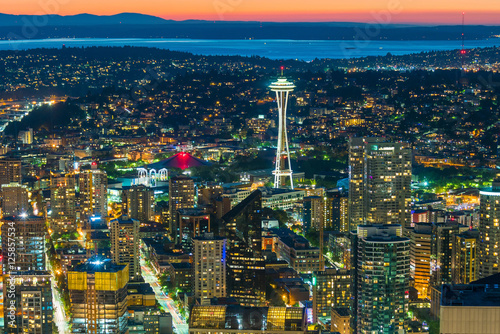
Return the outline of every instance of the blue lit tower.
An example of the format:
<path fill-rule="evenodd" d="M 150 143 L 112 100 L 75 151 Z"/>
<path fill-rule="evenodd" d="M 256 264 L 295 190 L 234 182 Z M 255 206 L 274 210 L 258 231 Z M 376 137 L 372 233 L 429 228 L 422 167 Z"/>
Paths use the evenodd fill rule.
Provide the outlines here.
<path fill-rule="evenodd" d="M 274 187 L 277 188 L 284 186 L 286 177 L 290 177 L 290 181 L 291 189 L 293 189 L 293 181 L 288 142 L 286 126 L 286 115 L 288 98 L 289 94 L 296 87 L 293 83 L 288 81 L 283 75 L 283 67 L 281 67 L 281 76 L 277 81 L 272 83 L 270 86 L 270 90 L 276 92 L 276 99 L 278 107 L 279 118 L 278 135 L 278 141 L 276 155 L 275 171 L 273 172 L 274 176 Z M 287 164 L 287 159 L 288 161 L 288 167 Z"/>

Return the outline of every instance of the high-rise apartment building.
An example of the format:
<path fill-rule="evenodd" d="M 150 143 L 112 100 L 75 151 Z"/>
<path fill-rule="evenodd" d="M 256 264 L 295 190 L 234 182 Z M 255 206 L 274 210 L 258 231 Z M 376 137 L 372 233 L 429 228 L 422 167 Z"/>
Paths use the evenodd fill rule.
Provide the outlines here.
<path fill-rule="evenodd" d="M 452 266 L 452 282 L 455 284 L 467 284 L 477 280 L 478 262 L 477 253 L 479 234 L 479 230 L 468 230 L 470 231 L 463 232 L 454 236 Z"/>
<path fill-rule="evenodd" d="M 70 297 L 72 318 L 71 322 L 72 326 L 72 333 L 88 333 L 92 334 L 111 333 L 124 334 L 128 332 L 127 321 L 127 288 L 129 280 L 129 272 L 128 265 L 118 265 L 113 263 L 110 259 L 95 256 L 90 258 L 85 262 L 74 267 L 73 270 L 68 272 L 68 286 Z"/>
<path fill-rule="evenodd" d="M 265 268 L 264 259 L 262 253 L 262 194 L 260 190 L 254 190 L 250 195 L 237 205 L 222 218 L 223 224 L 223 233 L 227 240 L 227 275 L 228 296 L 233 297 L 241 304 L 251 306 L 262 305 L 265 301 Z"/>
<path fill-rule="evenodd" d="M 169 179 L 169 206 L 170 220 L 169 231 L 171 235 L 172 239 L 177 240 L 178 236 L 180 235 L 179 228 L 176 223 L 175 220 L 177 210 L 183 208 L 193 208 L 194 206 L 195 189 L 194 188 L 194 180 L 184 175 L 178 175 Z"/>
<path fill-rule="evenodd" d="M 0 185 L 8 184 L 12 182 L 22 183 L 21 164 L 21 160 L 15 159 L 9 159 L 0 159 Z"/>
<path fill-rule="evenodd" d="M 46 270 L 45 263 L 45 239 L 46 233 L 45 218 L 41 216 L 21 216 L 4 217 L 2 220 L 2 241 L 3 269 L 4 273 L 11 271 L 41 271 Z M 15 248 L 15 252 L 14 263 L 12 263 L 8 254 L 12 253 L 12 248 Z"/>
<path fill-rule="evenodd" d="M 26 333 L 39 334 L 52 333 L 53 313 L 53 306 L 51 282 L 52 277 L 50 273 L 46 271 L 13 271 L 4 276 L 4 296 L 5 300 L 4 317 L 4 333 L 11 334 L 17 334 Z"/>
<path fill-rule="evenodd" d="M 84 170 L 79 173 L 79 194 L 80 210 L 81 214 L 87 217 L 95 215 L 103 217 L 107 215 L 107 175 L 105 171 L 97 169 L 97 164 L 93 162 L 90 170 Z"/>
<path fill-rule="evenodd" d="M 138 220 L 130 218 L 126 215 L 122 215 L 121 217 L 115 219 L 111 219 L 109 223 L 111 240 L 111 253 L 113 262 L 120 264 L 127 264 L 130 272 L 129 281 L 137 281 L 141 276 L 140 262 L 139 259 L 140 255 L 139 250 L 139 232 L 140 224 Z"/>
<path fill-rule="evenodd" d="M 130 217 L 137 220 L 142 223 L 149 221 L 154 221 L 154 206 L 155 202 L 154 197 L 154 191 L 152 188 L 141 185 L 136 185 L 124 190 L 124 194 L 126 198 L 127 208 L 127 212 Z"/>
<path fill-rule="evenodd" d="M 312 281 L 313 287 L 313 322 L 317 323 L 319 317 L 331 317 L 332 308 L 347 308 L 350 306 L 351 298 L 351 274 L 349 270 L 343 269 L 327 268 L 323 271 L 318 271 L 313 273 Z"/>
<path fill-rule="evenodd" d="M 358 225 L 356 232 L 352 232 L 353 239 L 352 243 L 353 283 L 353 303 L 354 319 L 353 323 L 356 333 L 396 333 L 401 334 L 406 333 L 406 328 L 408 324 L 408 293 L 410 274 L 410 240 L 402 236 L 403 232 L 401 225 L 395 224 Z"/>
<path fill-rule="evenodd" d="M 319 232 L 321 225 L 324 229 L 324 202 L 322 197 L 316 196 L 311 196 L 309 197 L 305 197 L 303 201 L 304 219 L 304 227 L 305 231 L 314 230 Z"/>
<path fill-rule="evenodd" d="M 410 229 L 410 261 L 411 275 L 414 279 L 414 286 L 418 293 L 419 299 L 426 299 L 429 295 L 429 287 L 431 279 L 431 252 L 432 230 L 432 224 L 426 223 L 416 223 L 414 228 Z"/>
<path fill-rule="evenodd" d="M 480 191 L 480 211 L 479 234 L 479 242 L 478 246 L 479 256 L 478 278 L 483 278 L 500 272 L 500 180 L 495 180 L 491 189 Z"/>
<path fill-rule="evenodd" d="M 27 187 L 18 183 L 12 183 L 1 185 L 2 205 L 2 212 L 4 216 L 19 215 L 28 213 L 30 208 L 29 207 L 28 191 Z"/>
<path fill-rule="evenodd" d="M 219 298 L 226 297 L 227 276 L 226 267 L 226 239 L 221 237 L 217 237 L 212 233 L 205 233 L 204 236 L 193 238 L 193 280 L 194 288 L 193 290 L 195 298 L 200 298 L 202 305 L 210 304 L 210 299 L 215 297 Z"/>
<path fill-rule="evenodd" d="M 349 178 L 349 218 L 352 231 L 357 225 L 368 224 L 400 224 L 406 227 L 410 225 L 411 179 L 411 149 L 403 143 L 386 142 L 384 138 L 351 138 L 349 142 L 349 165 L 350 169 Z"/>
<path fill-rule="evenodd" d="M 72 228 L 76 228 L 75 224 L 77 216 L 76 213 L 76 185 L 75 176 L 72 172 L 64 175 L 58 174 L 51 174 L 51 186 L 50 215 L 52 223 L 52 229 L 60 231 L 66 231 Z"/>
<path fill-rule="evenodd" d="M 455 239 L 455 235 L 459 234 L 468 230 L 469 227 L 457 223 L 457 222 L 450 221 L 445 223 L 436 223 L 432 224 L 433 230 L 432 230 L 431 253 L 431 267 L 432 271 L 431 276 L 431 284 L 435 285 L 448 284 L 452 283 L 452 272 L 453 246 Z"/>

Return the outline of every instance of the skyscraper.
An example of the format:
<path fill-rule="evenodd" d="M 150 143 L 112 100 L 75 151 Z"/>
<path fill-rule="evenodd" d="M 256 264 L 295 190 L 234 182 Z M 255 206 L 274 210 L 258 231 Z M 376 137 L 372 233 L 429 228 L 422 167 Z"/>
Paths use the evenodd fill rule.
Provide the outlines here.
<path fill-rule="evenodd" d="M 455 235 L 468 230 L 467 226 L 458 224 L 457 222 L 450 221 L 445 223 L 435 223 L 432 225 L 431 258 L 431 267 L 432 271 L 431 282 L 434 285 L 448 284 L 452 282 L 452 270 L 453 248 L 453 244 L 455 240 Z"/>
<path fill-rule="evenodd" d="M 350 306 L 351 292 L 351 275 L 349 270 L 343 269 L 327 268 L 323 271 L 318 271 L 313 273 L 312 284 L 313 282 L 313 322 L 318 323 L 318 317 L 331 317 L 331 312 L 332 308 L 347 308 Z"/>
<path fill-rule="evenodd" d="M 26 213 L 29 211 L 28 191 L 27 187 L 18 183 L 9 183 L 1 186 L 2 202 L 2 211 L 4 216 L 18 215 Z"/>
<path fill-rule="evenodd" d="M 484 190 L 480 192 L 480 211 L 479 234 L 479 245 L 478 249 L 479 253 L 479 267 L 478 278 L 483 278 L 500 272 L 500 186 L 500 180 L 495 180 L 491 189 Z"/>
<path fill-rule="evenodd" d="M 169 179 L 169 206 L 170 222 L 169 231 L 171 235 L 174 240 L 179 236 L 179 227 L 175 221 L 176 215 L 177 210 L 183 208 L 194 208 L 194 201 L 195 193 L 194 184 L 194 180 L 184 175 L 178 175 Z"/>
<path fill-rule="evenodd" d="M 416 223 L 413 229 L 410 230 L 410 259 L 411 275 L 414 279 L 414 286 L 417 290 L 419 299 L 426 299 L 429 295 L 429 286 L 431 279 L 431 251 L 432 229 L 432 224 L 428 223 Z"/>
<path fill-rule="evenodd" d="M 72 319 L 72 333 L 89 333 L 93 334 L 108 333 L 112 333 L 123 334 L 128 332 L 127 323 L 127 289 L 129 278 L 129 272 L 128 265 L 119 265 L 115 264 L 109 259 L 93 256 L 85 262 L 74 267 L 73 270 L 68 272 L 68 287 L 70 296 Z"/>
<path fill-rule="evenodd" d="M 351 138 L 349 142 L 350 162 L 349 185 L 349 215 L 351 230 L 362 224 L 400 224 L 406 227 L 410 225 L 411 179 L 411 150 L 405 144 L 387 142 L 382 138 Z"/>
<path fill-rule="evenodd" d="M 204 236 L 193 238 L 193 279 L 194 287 L 193 291 L 196 298 L 200 298 L 202 305 L 210 304 L 210 299 L 215 297 L 220 298 L 226 296 L 226 288 L 227 284 L 226 277 L 226 239 L 214 236 L 213 233 L 205 233 Z"/>
<path fill-rule="evenodd" d="M 3 266 L 4 273 L 11 271 L 41 271 L 46 270 L 45 263 L 45 237 L 46 233 L 45 222 L 45 218 L 41 216 L 24 216 L 18 216 L 4 217 L 2 220 L 2 240 Z M 15 248 L 15 260 L 13 265 L 8 255 L 13 247 Z"/>
<path fill-rule="evenodd" d="M 113 262 L 120 264 L 128 264 L 130 275 L 129 277 L 130 281 L 137 281 L 141 276 L 141 272 L 139 260 L 140 255 L 139 250 L 139 232 L 140 224 L 138 220 L 132 219 L 126 215 L 122 215 L 121 217 L 115 219 L 111 219 L 109 223 L 110 227 L 111 243 L 111 253 Z"/>
<path fill-rule="evenodd" d="M 264 259 L 262 255 L 262 229 L 261 225 L 262 213 L 262 193 L 258 190 L 254 190 L 250 195 L 237 205 L 222 218 L 223 222 L 223 233 L 226 238 L 228 243 L 227 262 L 227 276 L 228 296 L 233 297 L 241 304 L 251 306 L 262 305 L 265 301 L 265 268 Z"/>
<path fill-rule="evenodd" d="M 48 271 L 14 271 L 4 276 L 5 282 L 8 284 L 4 286 L 4 296 L 6 300 L 4 311 L 4 333 L 12 334 L 31 333 L 37 334 L 52 333 L 53 311 L 53 306 L 51 282 L 52 277 Z M 13 305 L 15 311 L 11 313 L 12 309 L 11 305 Z"/>
<path fill-rule="evenodd" d="M 0 185 L 8 184 L 12 182 L 20 183 L 22 182 L 21 165 L 21 160 L 15 159 L 0 159 Z"/>
<path fill-rule="evenodd" d="M 75 174 L 69 173 L 64 175 L 56 174 L 51 174 L 51 215 L 52 227 L 54 230 L 65 231 L 76 228 L 75 224 L 76 222 L 76 191 Z"/>
<path fill-rule="evenodd" d="M 293 190 L 293 173 L 291 167 L 289 148 L 286 125 L 287 117 L 287 108 L 289 93 L 292 92 L 295 87 L 293 83 L 288 81 L 283 75 L 283 66 L 281 69 L 281 77 L 270 85 L 271 90 L 276 93 L 276 102 L 277 100 L 279 119 L 278 124 L 278 140 L 276 152 L 275 171 L 273 172 L 274 176 L 274 188 L 284 187 L 286 178 L 290 177 L 290 186 Z"/>
<path fill-rule="evenodd" d="M 142 223 L 154 220 L 154 190 L 150 188 L 143 185 L 137 185 L 129 188 L 124 191 L 126 199 L 127 205 L 127 212 L 129 216 L 133 219 L 139 220 Z"/>
<path fill-rule="evenodd" d="M 379 224 L 375 225 L 359 225 L 356 232 L 352 232 L 353 240 L 353 252 L 352 256 L 353 270 L 353 297 L 354 324 L 356 333 L 405 333 L 408 321 L 408 293 L 410 273 L 410 239 L 402 237 L 402 226 L 397 224 L 385 225 Z"/>
<path fill-rule="evenodd" d="M 477 279 L 478 263 L 477 254 L 477 250 L 479 234 L 479 230 L 471 230 L 454 235 L 452 265 L 452 282 L 455 284 L 469 284 Z"/>
<path fill-rule="evenodd" d="M 304 227 L 305 231 L 309 231 L 311 229 L 319 232 L 321 225 L 324 228 L 325 215 L 324 214 L 325 205 L 322 197 L 316 196 L 311 196 L 309 197 L 305 197 L 303 201 L 304 217 Z"/>
<path fill-rule="evenodd" d="M 103 216 L 103 217 L 107 215 L 107 175 L 105 171 L 97 169 L 97 164 L 93 162 L 90 170 L 84 170 L 79 173 L 79 187 L 80 211 L 86 218 L 94 215 Z"/>

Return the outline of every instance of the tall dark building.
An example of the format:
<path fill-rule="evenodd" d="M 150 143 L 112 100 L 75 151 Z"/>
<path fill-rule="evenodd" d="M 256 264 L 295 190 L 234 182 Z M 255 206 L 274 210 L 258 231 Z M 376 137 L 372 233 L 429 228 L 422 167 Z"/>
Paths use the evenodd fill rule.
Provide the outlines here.
<path fill-rule="evenodd" d="M 265 268 L 264 259 L 262 255 L 262 243 L 261 239 L 262 233 L 261 223 L 262 213 L 262 194 L 260 190 L 256 190 L 225 215 L 223 217 L 223 233 L 228 241 L 227 268 L 228 296 L 236 298 L 239 303 L 250 306 L 262 305 L 265 301 Z"/>
<path fill-rule="evenodd" d="M 331 189 L 326 192 L 324 202 L 325 206 L 324 213 L 324 225 L 327 230 L 342 231 L 341 225 L 342 219 L 342 215 L 346 213 L 342 209 L 342 199 L 344 198 L 344 194 L 338 189 Z"/>

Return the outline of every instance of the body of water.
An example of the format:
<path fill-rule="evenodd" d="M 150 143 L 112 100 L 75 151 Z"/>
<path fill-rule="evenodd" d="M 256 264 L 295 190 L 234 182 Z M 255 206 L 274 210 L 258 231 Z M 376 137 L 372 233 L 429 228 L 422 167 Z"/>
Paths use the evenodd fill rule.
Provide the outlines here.
<path fill-rule="evenodd" d="M 153 47 L 204 55 L 232 55 L 251 56 L 255 55 L 275 59 L 295 59 L 308 61 L 318 58 L 345 58 L 371 56 L 383 56 L 390 52 L 394 55 L 402 55 L 427 51 L 436 51 L 461 49 L 461 41 L 372 41 L 358 40 L 352 41 L 330 40 L 217 40 L 171 39 L 111 39 L 89 38 L 76 38 L 72 39 L 15 40 L 10 41 L 4 40 L 0 41 L 0 50 L 22 50 L 40 48 L 60 48 L 64 45 L 68 47 L 109 46 L 130 46 Z M 466 41 L 466 48 L 500 46 L 500 37 L 484 40 Z"/>

